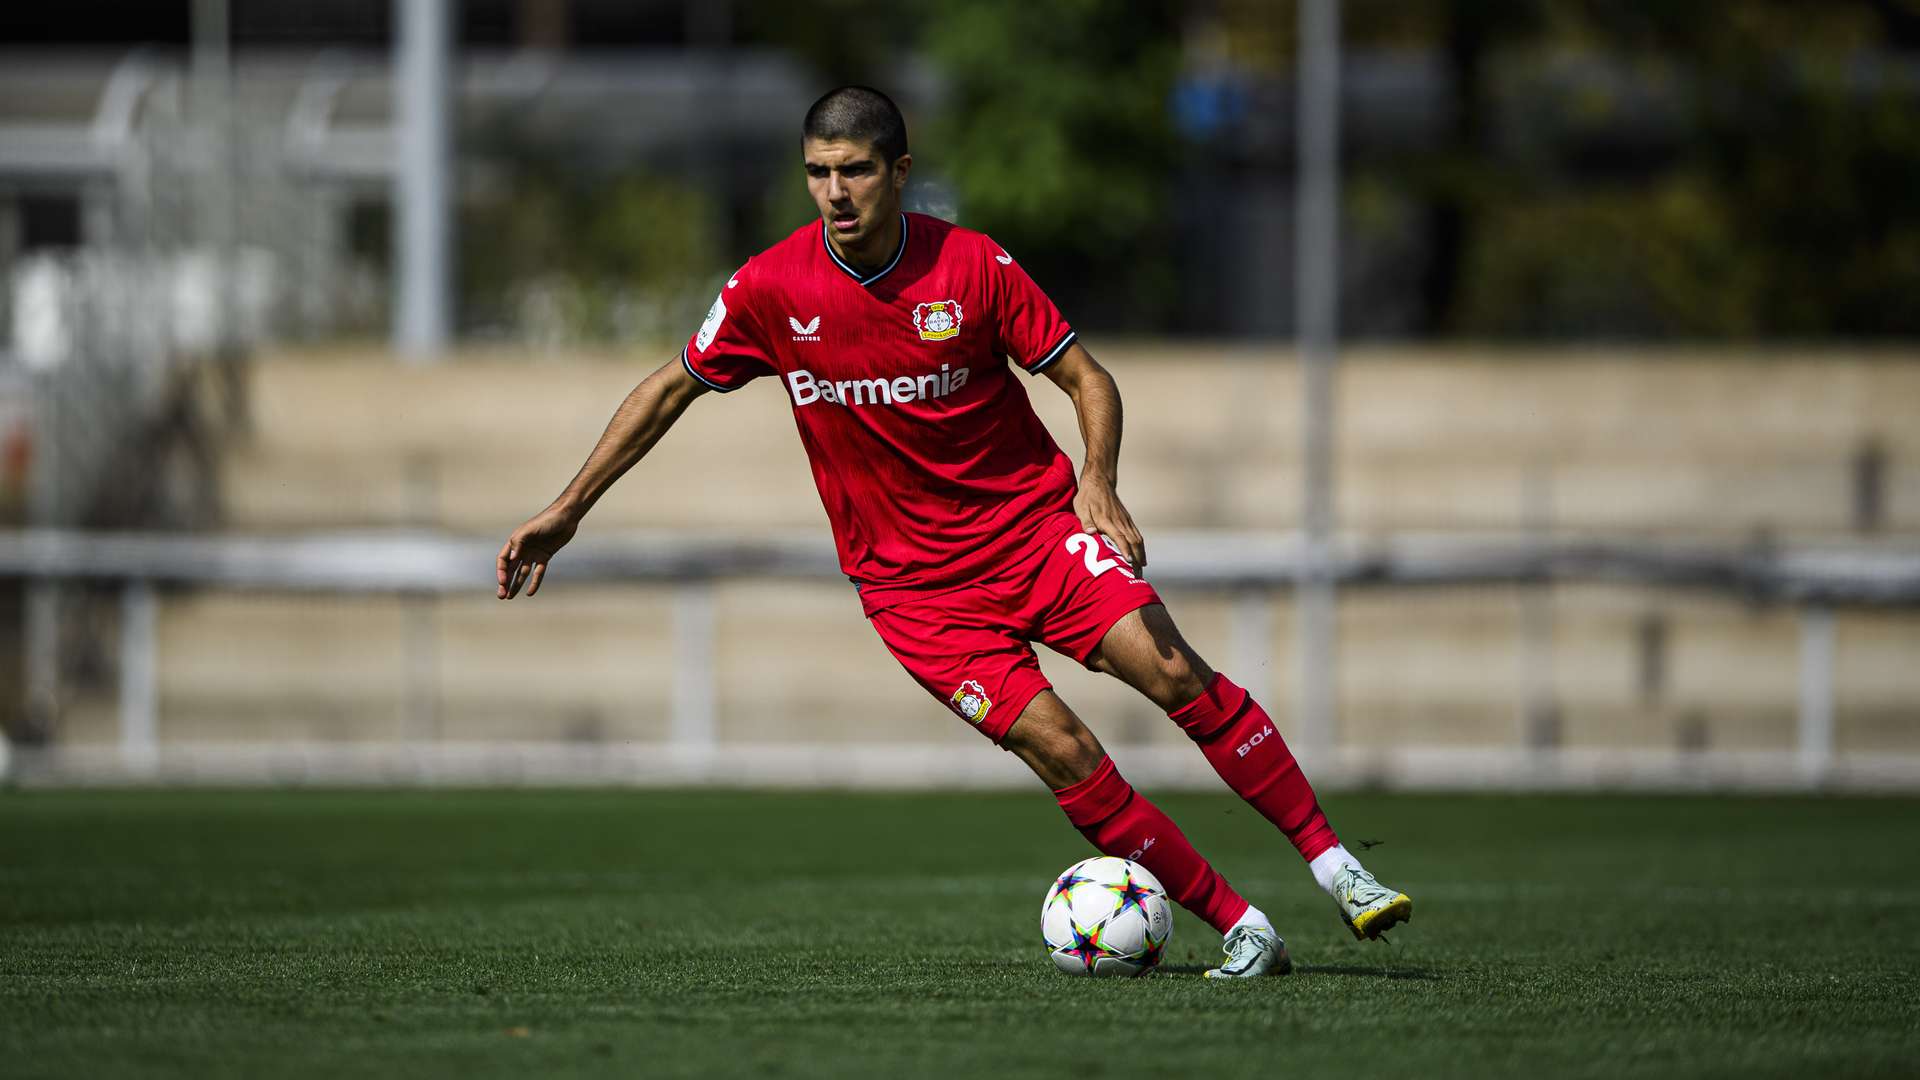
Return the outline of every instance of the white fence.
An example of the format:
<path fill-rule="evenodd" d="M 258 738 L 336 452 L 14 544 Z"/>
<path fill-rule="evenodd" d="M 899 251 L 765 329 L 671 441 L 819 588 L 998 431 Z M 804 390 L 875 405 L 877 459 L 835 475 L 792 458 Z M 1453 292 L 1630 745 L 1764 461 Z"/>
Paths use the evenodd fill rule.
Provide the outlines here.
<path fill-rule="evenodd" d="M 174 782 L 795 784 L 993 786 L 1026 782 L 997 755 L 954 754 L 950 747 L 722 746 L 717 737 L 715 583 L 744 577 L 842 581 L 825 536 L 751 540 L 719 535 L 658 534 L 582 539 L 564 553 L 569 581 L 673 583 L 673 677 L 669 739 L 659 744 L 470 743 L 338 744 L 287 743 L 169 744 L 160 739 L 155 589 L 164 587 L 422 595 L 490 593 L 496 540 L 432 534 L 347 533 L 265 538 L 28 530 L 0 533 L 0 575 L 28 580 L 38 593 L 60 583 L 113 584 L 120 589 L 119 741 L 114 747 L 23 747 L 12 754 L 13 778 L 22 783 Z M 1920 755 L 1840 755 L 1834 749 L 1836 607 L 1920 607 L 1920 555 L 1856 548 L 1745 551 L 1637 543 L 1546 543 L 1515 537 L 1409 537 L 1341 552 L 1336 573 L 1343 587 L 1603 582 L 1732 593 L 1755 604 L 1794 604 L 1800 615 L 1797 747 L 1788 751 L 1605 750 L 1516 746 L 1467 749 L 1303 746 L 1301 754 L 1322 784 L 1473 788 L 1825 788 L 1905 790 L 1920 787 Z M 1301 568 L 1298 537 L 1223 533 L 1170 533 L 1156 536 L 1153 578 L 1160 585 L 1218 589 L 1233 595 L 1230 654 L 1243 657 L 1271 649 L 1270 594 L 1291 587 Z M 1159 785 L 1206 785 L 1212 780 L 1198 754 L 1145 747 L 1124 750 L 1130 774 Z"/>

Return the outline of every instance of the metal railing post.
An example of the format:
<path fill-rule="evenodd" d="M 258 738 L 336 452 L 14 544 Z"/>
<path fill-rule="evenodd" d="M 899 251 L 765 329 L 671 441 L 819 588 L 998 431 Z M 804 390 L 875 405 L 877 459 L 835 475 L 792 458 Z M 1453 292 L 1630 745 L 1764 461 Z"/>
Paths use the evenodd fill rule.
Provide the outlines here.
<path fill-rule="evenodd" d="M 158 744 L 157 637 L 157 601 L 152 583 L 143 579 L 129 579 L 123 587 L 121 597 L 119 714 L 121 758 L 128 771 L 138 773 L 150 772 L 156 763 Z"/>
<path fill-rule="evenodd" d="M 24 617 L 24 674 L 27 735 L 34 739 L 55 738 L 61 706 L 61 670 L 60 626 L 62 619 L 62 585 L 56 581 L 34 580 L 27 584 Z"/>
<path fill-rule="evenodd" d="M 710 579 L 682 582 L 675 587 L 672 619 L 675 667 L 673 676 L 670 734 L 672 749 L 708 753 L 717 743 L 717 689 L 715 585 Z"/>
<path fill-rule="evenodd" d="M 439 598 L 435 593 L 421 591 L 401 594 L 404 639 L 403 668 L 405 741 L 418 743 L 437 741 L 443 737 L 441 718 L 441 689 Z"/>
<path fill-rule="evenodd" d="M 1274 590 L 1269 586 L 1244 586 L 1233 593 L 1230 607 L 1229 656 L 1232 667 L 1228 674 L 1257 700 L 1273 709 L 1279 706 L 1272 698 L 1273 614 Z"/>
<path fill-rule="evenodd" d="M 1800 641 L 1798 747 L 1801 777 L 1809 786 L 1825 782 L 1831 767 L 1834 749 L 1835 643 L 1834 613 L 1830 607 L 1813 605 L 1802 608 L 1800 614 Z"/>

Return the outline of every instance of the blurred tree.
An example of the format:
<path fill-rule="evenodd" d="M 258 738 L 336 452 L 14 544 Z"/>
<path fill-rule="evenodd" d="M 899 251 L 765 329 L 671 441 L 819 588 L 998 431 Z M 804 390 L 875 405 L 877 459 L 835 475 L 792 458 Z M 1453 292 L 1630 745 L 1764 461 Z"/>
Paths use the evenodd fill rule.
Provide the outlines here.
<path fill-rule="evenodd" d="M 1349 140 L 1346 163 L 1349 268 L 1374 266 L 1349 301 L 1396 316 L 1373 325 L 1476 337 L 1646 337 L 1883 336 L 1920 335 L 1920 69 L 1920 0 L 1759 0 L 1633 5 L 1591 0 L 1346 0 L 1345 39 L 1352 52 L 1348 133 L 1366 127 L 1364 109 L 1399 108 L 1393 78 L 1437 80 L 1446 98 L 1385 141 Z M 1059 0 L 1045 5 L 1015 0 L 828 0 L 807 6 L 741 0 L 731 8 L 734 43 L 785 50 L 815 70 L 818 88 L 859 81 L 897 90 L 907 105 L 919 180 L 951 187 L 962 223 L 994 234 L 1082 325 L 1148 331 L 1229 325 L 1238 313 L 1207 308 L 1208 279 L 1193 268 L 1245 239 L 1243 206 L 1281 208 L 1290 178 L 1294 6 L 1286 0 Z M 462 238 L 469 311 L 505 330 L 533 317 L 583 337 L 629 336 L 673 305 L 699 307 L 729 236 L 745 251 L 776 240 L 812 215 L 796 161 L 760 202 L 726 208 L 711 184 L 660 179 L 625 161 L 578 168 L 587 148 L 520 131 L 492 153 L 501 182 L 470 207 Z M 1221 276 L 1274 262 L 1218 259 Z M 1201 42 L 1201 25 L 1227 28 Z"/>
<path fill-rule="evenodd" d="M 1052 293 L 1073 318 L 1122 328 L 1149 329 L 1163 326 L 1179 299 L 1173 252 L 1171 175 L 1177 150 L 1167 107 L 1178 65 L 1177 4 L 1110 0 L 1062 0 L 1044 5 L 1018 0 L 982 0 L 978 3 L 931 6 L 922 25 L 921 48 L 946 79 L 943 106 L 924 139 L 915 138 L 916 160 L 952 182 L 965 224 L 991 233 Z"/>
<path fill-rule="evenodd" d="M 742 43 L 771 46 L 789 51 L 821 75 L 820 93 L 843 84 L 866 84 L 881 88 L 891 73 L 890 65 L 897 63 L 912 45 L 922 22 L 920 0 L 820 0 L 805 4 L 765 2 L 741 5 L 736 24 Z"/>
<path fill-rule="evenodd" d="M 1428 312 L 1447 313 L 1454 311 L 1468 254 L 1467 249 L 1481 203 L 1495 186 L 1487 174 L 1489 100 L 1488 57 L 1495 46 L 1538 31 L 1541 14 L 1537 0 L 1450 0 L 1440 6 L 1439 46 L 1456 102 L 1443 133 L 1438 167 L 1431 170 L 1433 196 L 1426 216 L 1431 255 L 1422 283 L 1422 303 Z"/>
<path fill-rule="evenodd" d="M 671 340 L 697 321 L 726 258 L 719 236 L 719 206 L 702 190 L 649 171 L 632 162 L 599 162 L 583 148 L 502 124 L 479 140 L 497 178 L 461 208 L 461 309 L 471 328 L 482 333 L 553 345 L 597 341 Z"/>
<path fill-rule="evenodd" d="M 1913 48 L 1920 9 L 1896 0 L 1843 0 L 1819 5 L 1743 0 L 1715 4 L 1621 5 L 1592 0 L 1459 1 L 1442 5 L 1444 54 L 1455 99 L 1454 118 L 1438 150 L 1382 165 L 1419 190 L 1430 209 L 1425 300 L 1430 330 L 1480 336 L 1871 336 L 1920 334 L 1920 306 L 1908 301 L 1920 285 L 1920 91 L 1900 50 Z"/>

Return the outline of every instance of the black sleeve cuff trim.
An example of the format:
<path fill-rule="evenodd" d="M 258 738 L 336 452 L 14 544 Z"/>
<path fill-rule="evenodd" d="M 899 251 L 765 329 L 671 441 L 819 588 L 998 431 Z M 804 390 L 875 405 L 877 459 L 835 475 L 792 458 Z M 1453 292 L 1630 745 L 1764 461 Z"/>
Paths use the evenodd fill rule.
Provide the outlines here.
<path fill-rule="evenodd" d="M 1069 330 L 1061 341 L 1044 355 L 1038 362 L 1024 369 L 1030 374 L 1038 374 L 1046 367 L 1059 359 L 1077 338 L 1077 331 Z"/>
<path fill-rule="evenodd" d="M 689 373 L 697 380 L 714 391 L 722 393 L 728 393 L 737 388 L 720 385 L 702 375 L 691 363 L 687 350 L 683 347 L 681 358 L 683 365 Z"/>

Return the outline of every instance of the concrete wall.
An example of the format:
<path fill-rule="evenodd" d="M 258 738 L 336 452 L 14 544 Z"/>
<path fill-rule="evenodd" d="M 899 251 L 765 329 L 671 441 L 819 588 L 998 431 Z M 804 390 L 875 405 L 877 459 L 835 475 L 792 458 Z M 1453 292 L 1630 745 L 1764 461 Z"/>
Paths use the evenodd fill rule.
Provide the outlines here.
<path fill-rule="evenodd" d="M 1788 539 L 1855 540 L 1851 459 L 1870 440 L 1885 454 L 1883 523 L 1870 541 L 1914 548 L 1920 537 L 1920 356 L 1359 352 L 1343 369 L 1339 498 L 1352 531 L 1520 529 L 1531 518 L 1562 531 L 1734 540 L 1764 529 Z M 162 739 L 347 741 L 565 739 L 589 743 L 654 742 L 666 735 L 674 661 L 667 589 L 571 587 L 563 554 L 540 597 L 507 605 L 491 600 L 491 567 L 475 566 L 474 594 L 436 600 L 201 593 L 168 596 L 160 616 Z M 1729 597 L 1608 587 L 1351 591 L 1341 609 L 1342 739 L 1359 746 L 1516 746 L 1528 730 L 1573 747 L 1783 749 L 1792 747 L 1798 636 L 1792 611 L 1750 608 Z M 586 357 L 563 363 L 463 361 L 424 371 L 349 352 L 273 356 L 254 369 L 254 436 L 225 459 L 225 499 L 235 529 L 264 530 L 357 525 L 429 525 L 501 535 L 559 491 L 627 389 L 659 358 Z M 1129 403 L 1121 491 L 1146 529 L 1290 527 L 1296 500 L 1296 383 L 1284 352 L 1101 348 Z M 978 737 L 904 677 L 865 625 L 849 588 L 743 580 L 719 590 L 720 737 L 727 741 L 972 745 Z M 780 388 L 767 380 L 733 396 L 702 398 L 660 448 L 606 497 L 587 529 L 681 526 L 822 530 L 825 526 Z M 1844 752 L 1920 752 L 1920 612 L 1840 615 L 1838 744 Z M 1292 611 L 1284 594 L 1270 598 L 1271 646 L 1255 654 L 1231 639 L 1228 596 L 1177 591 L 1168 597 L 1189 638 L 1218 665 L 1257 686 L 1285 728 Z M 1047 653 L 1042 666 L 1109 742 L 1179 745 L 1172 725 L 1125 689 Z M 1038 407 L 1071 454 L 1079 448 L 1066 400 L 1042 379 L 1031 386 Z M 112 741 L 112 715 L 103 703 L 74 712 L 66 736 L 81 742 Z"/>
<path fill-rule="evenodd" d="M 1920 354 L 1519 353 L 1354 350 L 1340 376 L 1339 460 L 1341 516 L 1351 530 L 1509 529 L 1542 514 L 1557 528 L 1668 535 L 1743 536 L 1760 527 L 1807 538 L 1848 535 L 1852 525 L 1851 459 L 1872 439 L 1888 458 L 1885 533 L 1920 537 Z M 576 469 L 626 390 L 670 353 L 540 364 L 472 359 L 428 370 L 398 368 L 379 354 L 311 353 L 266 359 L 253 382 L 257 437 L 227 459 L 225 497 L 236 529 L 344 524 L 434 524 L 490 532 L 510 527 L 555 494 Z M 1129 402 L 1122 493 L 1149 527 L 1289 527 L 1297 506 L 1298 379 L 1285 350 L 1107 347 L 1094 343 Z M 665 441 L 595 512 L 594 527 L 677 526 L 820 528 L 824 523 L 780 387 L 766 379 L 734 395 L 703 398 Z M 1079 439 L 1066 398 L 1042 379 L 1029 386 L 1038 411 L 1072 455 Z"/>

